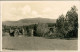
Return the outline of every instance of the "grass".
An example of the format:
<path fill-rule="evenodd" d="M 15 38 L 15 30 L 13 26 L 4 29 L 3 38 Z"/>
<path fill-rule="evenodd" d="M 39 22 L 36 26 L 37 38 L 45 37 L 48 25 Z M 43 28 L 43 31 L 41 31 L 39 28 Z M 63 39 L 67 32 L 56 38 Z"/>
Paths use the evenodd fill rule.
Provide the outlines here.
<path fill-rule="evenodd" d="M 15 37 L 3 36 L 2 40 L 3 42 L 2 41 L 3 46 L 2 44 L 3 51 L 4 49 L 11 50 L 77 50 L 78 48 L 78 43 L 77 45 L 78 41 L 77 43 L 78 40 L 70 40 L 56 39 L 48 39 L 40 37 Z"/>

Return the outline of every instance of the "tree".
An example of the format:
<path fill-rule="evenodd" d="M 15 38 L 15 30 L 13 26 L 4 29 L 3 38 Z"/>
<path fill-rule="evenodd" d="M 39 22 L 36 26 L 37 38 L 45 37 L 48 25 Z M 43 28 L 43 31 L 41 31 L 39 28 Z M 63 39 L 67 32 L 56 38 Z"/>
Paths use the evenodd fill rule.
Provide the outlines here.
<path fill-rule="evenodd" d="M 66 17 L 69 25 L 68 30 L 69 28 L 69 33 L 67 34 L 72 34 L 69 36 L 76 37 L 78 36 L 78 12 L 77 14 L 78 8 L 77 10 L 76 6 L 72 6 L 74 7 L 71 7 L 71 10 L 67 12 Z"/>
<path fill-rule="evenodd" d="M 65 19 L 64 15 L 63 15 L 59 16 L 59 17 L 56 22 L 57 29 L 58 33 L 62 33 L 62 36 L 64 34 L 63 30 L 64 32 L 64 27 L 63 29 Z"/>
<path fill-rule="evenodd" d="M 39 23 L 37 27 L 37 35 L 39 36 L 43 36 L 43 38 L 48 31 L 49 31 L 48 26 L 49 25 L 45 24 Z"/>

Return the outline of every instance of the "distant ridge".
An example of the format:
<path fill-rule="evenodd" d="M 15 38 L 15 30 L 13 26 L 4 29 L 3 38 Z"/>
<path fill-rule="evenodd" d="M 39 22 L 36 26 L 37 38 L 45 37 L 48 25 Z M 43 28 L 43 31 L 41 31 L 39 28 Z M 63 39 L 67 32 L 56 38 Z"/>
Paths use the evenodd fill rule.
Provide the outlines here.
<path fill-rule="evenodd" d="M 40 23 L 56 23 L 56 19 L 54 19 L 42 18 L 38 17 L 40 18 L 33 18 L 21 19 L 17 21 L 6 21 L 2 22 L 2 25 L 15 26 L 17 26 L 28 25 Z"/>

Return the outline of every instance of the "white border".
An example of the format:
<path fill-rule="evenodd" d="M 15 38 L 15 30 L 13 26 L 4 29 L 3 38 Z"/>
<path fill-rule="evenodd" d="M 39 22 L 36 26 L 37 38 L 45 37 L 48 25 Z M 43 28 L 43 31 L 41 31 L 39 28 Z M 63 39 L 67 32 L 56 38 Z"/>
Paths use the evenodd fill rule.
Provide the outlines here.
<path fill-rule="evenodd" d="M 74 51 L 69 50 L 71 51 L 67 50 L 66 51 L 62 50 L 64 51 L 60 50 L 54 50 L 50 51 L 50 50 L 45 51 L 47 50 L 41 51 L 14 51 L 6 50 L 2 52 L 80 52 L 80 40 L 79 42 L 80 38 L 79 39 L 80 35 L 79 36 L 80 32 L 80 29 L 79 31 L 80 28 L 79 28 L 78 28 L 78 51 L 72 50 Z M 0 43 L 1 41 L 0 46 L 0 51 L 2 51 L 2 18 L 1 13 L 2 15 L 1 3 L 1 2 L 5 2 L 3 1 L 0 1 L 0 11 L 1 9 L 0 16 Z M 80 27 L 80 14 L 80 10 L 79 8 L 78 11 L 78 23 L 79 25 L 77 26 Z M 80 6 L 80 0 L 78 3 L 78 7 L 80 8 L 79 4 Z M 14 1 L 4 1 L 6 2 L 16 2 Z M 18 2 L 26 2 L 24 1 L 15 1 Z M 31 2 L 35 2 L 33 1 L 28 1 Z M 39 0 L 38 2 L 40 2 Z"/>
<path fill-rule="evenodd" d="M 1 11 L 0 13 L 0 43 L 1 41 L 0 46 L 0 51 L 2 51 L 2 20 Z M 1 10 L 1 1 L 0 3 L 0 12 Z"/>
<path fill-rule="evenodd" d="M 80 40 L 79 42 L 80 38 L 80 34 L 79 36 L 80 32 L 80 6 L 78 6 L 79 10 L 78 8 L 78 25 L 79 23 L 78 28 L 78 51 L 80 51 Z M 80 5 L 80 0 L 79 3 L 78 5 Z"/>

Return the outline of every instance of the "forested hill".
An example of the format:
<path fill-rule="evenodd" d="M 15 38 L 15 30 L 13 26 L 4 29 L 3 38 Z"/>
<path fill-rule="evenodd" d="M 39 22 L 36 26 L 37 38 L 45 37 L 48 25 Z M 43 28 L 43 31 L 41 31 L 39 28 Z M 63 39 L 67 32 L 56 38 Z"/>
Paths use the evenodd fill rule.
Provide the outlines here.
<path fill-rule="evenodd" d="M 13 26 L 19 25 L 17 26 L 28 25 L 40 23 L 56 23 L 56 19 L 52 19 L 44 18 L 28 18 L 26 19 L 22 19 L 18 21 L 5 21 L 1 23 L 4 25 L 12 26 L 15 25 Z"/>

